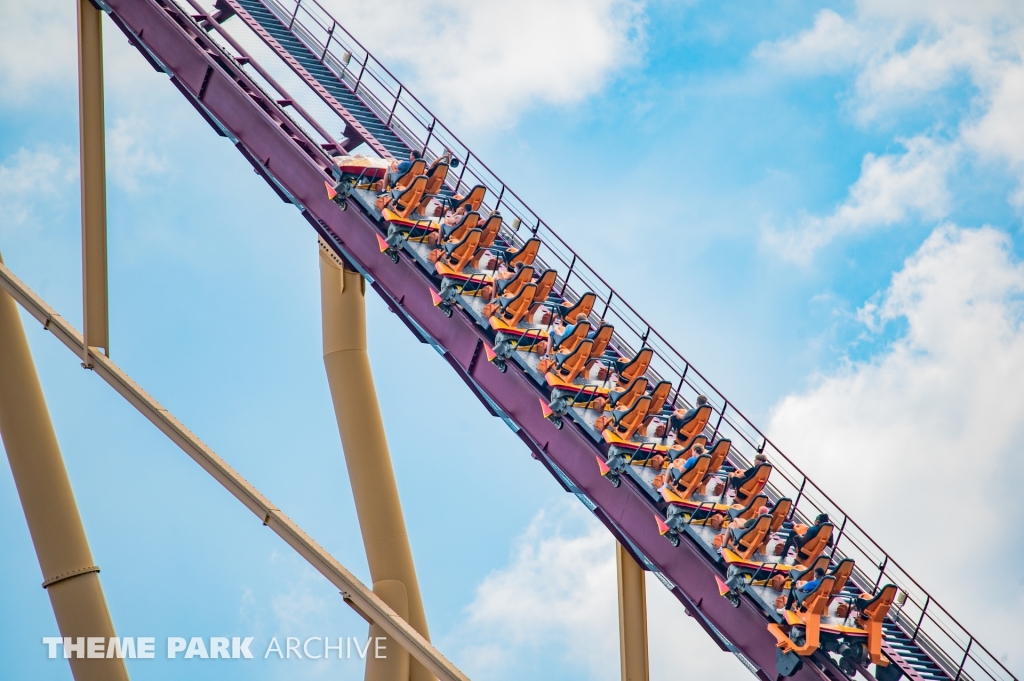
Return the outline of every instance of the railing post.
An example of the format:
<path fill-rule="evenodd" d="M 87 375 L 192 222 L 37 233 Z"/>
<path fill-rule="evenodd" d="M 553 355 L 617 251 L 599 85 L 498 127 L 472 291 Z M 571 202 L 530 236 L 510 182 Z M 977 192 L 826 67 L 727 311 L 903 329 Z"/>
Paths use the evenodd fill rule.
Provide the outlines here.
<path fill-rule="evenodd" d="M 610 290 L 608 300 L 606 301 L 606 305 L 602 314 L 600 318 L 603 319 L 606 317 L 608 309 L 610 308 L 610 304 L 615 294 L 614 290 Z"/>
<path fill-rule="evenodd" d="M 319 60 L 322 64 L 323 62 L 328 50 L 330 42 L 333 36 L 333 32 L 337 24 L 334 22 L 329 30 L 327 39 L 325 43 L 324 48 Z"/>
<path fill-rule="evenodd" d="M 467 149 L 467 153 L 466 157 L 463 161 L 461 170 L 455 187 L 455 191 L 459 192 L 460 190 L 464 174 L 472 157 L 472 153 Z"/>
<path fill-rule="evenodd" d="M 403 86 L 400 82 L 399 88 L 396 94 L 394 102 L 392 107 L 387 121 L 385 125 L 389 127 L 398 103 L 403 90 Z"/>
<path fill-rule="evenodd" d="M 956 675 L 953 681 L 959 681 L 963 668 L 969 655 L 969 652 L 972 646 L 974 640 L 972 635 L 969 640 L 968 644 L 965 650 L 964 655 L 959 667 Z"/>
<path fill-rule="evenodd" d="M 358 95 L 358 88 L 361 81 L 362 75 L 364 74 L 368 60 L 370 55 L 369 52 L 366 52 L 357 79 L 353 88 L 353 93 Z"/>
<path fill-rule="evenodd" d="M 728 409 L 729 405 L 728 400 L 725 400 L 723 408 L 720 412 L 719 418 L 710 440 L 713 442 L 715 437 L 718 432 L 723 419 L 725 411 Z"/>
<path fill-rule="evenodd" d="M 500 210 L 500 204 L 504 194 L 506 187 L 502 182 L 501 190 L 495 204 L 495 210 Z"/>
<path fill-rule="evenodd" d="M 922 624 L 927 609 L 930 603 L 930 595 L 926 593 L 926 600 L 912 636 L 911 641 L 915 640 L 918 633 Z"/>
<path fill-rule="evenodd" d="M 689 369 L 690 365 L 686 363 L 677 388 L 675 396 L 671 404 L 674 406 L 679 398 L 682 388 L 685 383 L 685 379 Z"/>
<path fill-rule="evenodd" d="M 298 12 L 301 5 L 301 0 L 297 0 L 294 10 L 288 25 L 289 32 L 293 26 Z"/>
<path fill-rule="evenodd" d="M 803 493 L 807 480 L 806 476 L 804 476 L 792 507 L 789 514 L 789 519 L 792 519 L 794 516 Z"/>
<path fill-rule="evenodd" d="M 844 519 L 841 525 L 839 532 L 835 541 L 833 545 L 832 550 L 830 554 L 830 559 L 834 556 L 836 551 L 838 548 L 839 543 L 843 536 L 844 531 L 849 517 L 844 514 Z"/>
<path fill-rule="evenodd" d="M 573 258 L 570 264 L 570 267 L 563 281 L 563 287 L 561 295 L 564 298 L 567 290 L 568 284 L 570 278 L 573 273 L 574 267 L 577 260 L 577 256 L 574 252 Z"/>
<path fill-rule="evenodd" d="M 872 591 L 872 595 L 876 592 L 881 582 L 884 575 L 884 571 L 887 565 L 889 558 L 890 557 L 886 554 L 882 563 L 879 567 L 880 571 L 878 578 L 874 587 Z"/>
<path fill-rule="evenodd" d="M 433 130 L 438 121 L 434 117 L 431 124 L 428 128 L 428 134 L 425 141 L 422 149 L 421 154 L 425 156 L 426 152 L 432 137 Z"/>

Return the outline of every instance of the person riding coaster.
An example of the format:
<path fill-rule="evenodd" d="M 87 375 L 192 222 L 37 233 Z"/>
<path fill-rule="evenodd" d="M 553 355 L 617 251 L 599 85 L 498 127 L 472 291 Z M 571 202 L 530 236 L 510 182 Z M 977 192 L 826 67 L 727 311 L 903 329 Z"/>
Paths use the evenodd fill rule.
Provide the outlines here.
<path fill-rule="evenodd" d="M 803 659 L 812 655 L 820 648 L 824 653 L 839 655 L 838 666 L 843 673 L 852 678 L 870 663 L 876 664 L 875 679 L 892 678 L 889 669 L 890 661 L 881 651 L 882 625 L 898 592 L 896 585 L 886 584 L 874 596 L 865 593 L 858 597 L 844 601 L 847 608 L 843 616 L 830 615 L 830 603 L 836 599 L 842 587 L 835 574 L 827 574 L 819 567 L 815 571 L 813 579 L 800 586 L 793 604 L 780 612 L 780 622 L 768 624 L 768 629 L 777 642 L 776 665 L 780 676 L 787 677 L 796 673 L 802 666 Z"/>
<path fill-rule="evenodd" d="M 768 520 L 759 544 L 751 545 L 749 541 L 741 543 L 725 541 L 721 549 L 722 560 L 727 564 L 728 578 L 725 594 L 734 606 L 738 605 L 738 595 L 742 593 L 748 583 L 758 583 L 762 586 L 767 586 L 770 580 L 788 578 L 788 583 L 795 584 L 817 567 L 828 567 L 828 557 L 822 556 L 832 529 L 831 523 L 823 524 L 816 539 L 806 545 L 807 551 L 801 551 L 792 559 L 770 555 L 768 547 L 771 540 L 782 526 L 786 515 L 792 507 L 790 499 L 779 499 L 769 514 L 765 516 Z M 849 576 L 845 569 L 834 572 L 832 576 L 840 580 L 840 587 L 844 586 Z"/>
<path fill-rule="evenodd" d="M 442 277 L 442 286 L 438 296 L 441 300 L 435 303 L 448 315 L 460 296 L 482 297 L 486 299 L 492 297 L 498 282 L 514 279 L 518 273 L 527 268 L 531 271 L 539 246 L 539 240 L 534 238 L 525 242 L 521 248 L 504 250 L 505 263 L 501 272 L 496 269 L 488 272 L 475 269 L 474 263 L 479 263 L 481 244 L 485 238 L 493 240 L 493 235 L 487 236 L 484 231 L 491 229 L 493 221 L 489 219 L 482 228 L 477 226 L 464 233 L 460 230 L 430 254 L 430 258 L 434 263 L 435 272 Z M 536 289 L 528 301 L 517 299 L 516 312 L 520 311 L 519 304 L 524 306 L 514 322 L 502 315 L 497 324 L 491 323 L 494 329 L 515 333 L 520 322 L 535 305 L 546 301 L 556 280 L 557 273 L 549 268 L 537 279 L 533 280 Z M 499 307 L 503 312 L 511 300 L 507 296 L 499 298 L 490 313 L 486 305 L 481 312 L 482 317 L 491 317 L 491 322 L 495 321 L 493 316 Z M 512 355 L 510 349 L 506 354 L 505 349 L 501 350 L 502 361 Z M 517 295 L 521 291 L 524 281 L 516 282 Z M 526 335 L 537 336 L 537 333 L 528 331 Z M 500 346 L 500 338 L 496 343 L 496 348 Z"/>
<path fill-rule="evenodd" d="M 521 269 L 533 266 L 540 240 L 532 239 L 508 256 L 511 249 L 502 252 L 505 264 L 490 270 L 481 270 L 476 268 L 480 258 L 481 244 L 491 237 L 486 233 L 490 228 L 490 221 L 484 223 L 482 228 L 477 220 L 476 227 L 465 232 L 459 231 L 432 252 L 431 261 L 437 256 L 434 268 L 436 273 L 450 280 L 456 286 L 458 295 L 480 296 L 486 299 L 493 296 L 498 282 L 514 278 L 517 273 L 516 266 Z M 550 295 L 557 276 L 555 270 L 545 270 L 539 279 L 534 280 L 538 287 L 535 297 L 535 303 L 544 303 Z M 452 266 L 447 255 L 454 248 L 460 248 L 460 258 L 457 266 Z"/>

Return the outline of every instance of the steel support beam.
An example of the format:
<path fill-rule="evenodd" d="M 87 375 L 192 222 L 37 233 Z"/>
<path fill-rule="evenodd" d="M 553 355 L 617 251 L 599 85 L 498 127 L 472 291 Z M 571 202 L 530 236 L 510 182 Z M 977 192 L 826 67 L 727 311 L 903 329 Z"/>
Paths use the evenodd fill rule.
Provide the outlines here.
<path fill-rule="evenodd" d="M 341 591 L 345 602 L 364 618 L 376 624 L 424 667 L 444 681 L 470 681 L 463 674 L 379 596 L 375 594 L 203 442 L 105 355 L 89 351 L 88 356 L 96 373 L 167 436 L 311 565 Z M 82 335 L 0 262 L 0 286 L 76 355 L 81 356 L 87 352 Z"/>
<path fill-rule="evenodd" d="M 368 357 L 365 327 L 365 281 L 359 273 L 346 268 L 340 259 L 321 241 L 320 260 L 324 360 L 374 591 L 397 612 L 408 614 L 408 621 L 425 639 L 429 636 L 406 527 Z M 385 661 L 367 657 L 366 681 L 426 681 L 432 678 L 428 670 L 417 664 L 390 655 Z M 371 625 L 371 636 L 381 635 Z"/>
<path fill-rule="evenodd" d="M 115 634 L 94 561 L 89 546 L 16 304 L 6 291 L 0 289 L 0 433 L 22 505 L 61 637 L 86 644 L 89 637 L 102 637 L 104 645 Z M 69 659 L 75 681 L 128 681 L 128 676 L 123 660 L 115 658 L 88 658 L 84 645 L 80 656 Z"/>
<path fill-rule="evenodd" d="M 86 346 L 101 348 L 109 355 L 106 212 L 105 145 L 104 120 L 102 42 L 102 12 L 87 0 L 77 0 L 80 149 L 80 170 L 83 272 L 83 315 Z M 88 357 L 84 355 L 82 360 L 88 365 Z"/>
<path fill-rule="evenodd" d="M 649 681 L 649 674 L 647 624 L 645 578 L 644 571 L 620 543 L 616 542 L 620 651 L 621 681 Z"/>

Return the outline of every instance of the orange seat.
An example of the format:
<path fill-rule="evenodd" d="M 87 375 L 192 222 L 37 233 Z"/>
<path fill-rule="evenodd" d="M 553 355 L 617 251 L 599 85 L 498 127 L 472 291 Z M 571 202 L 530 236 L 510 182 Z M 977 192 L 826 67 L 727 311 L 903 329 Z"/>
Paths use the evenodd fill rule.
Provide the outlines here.
<path fill-rule="evenodd" d="M 656 384 L 652 392 L 652 405 L 651 410 L 652 414 L 657 414 L 661 412 L 668 398 L 672 388 L 672 384 L 667 381 L 662 381 Z"/>
<path fill-rule="evenodd" d="M 496 295 L 504 297 L 511 297 L 516 295 L 525 284 L 531 283 L 533 279 L 534 271 L 532 267 L 522 267 L 511 279 L 495 281 L 495 291 Z"/>
<path fill-rule="evenodd" d="M 897 586 L 888 583 L 875 597 L 871 598 L 866 594 L 858 598 L 854 605 L 859 613 L 855 621 L 868 632 L 868 651 L 870 660 L 880 666 L 888 666 L 889 660 L 883 656 L 881 650 L 882 624 L 897 594 Z"/>
<path fill-rule="evenodd" d="M 579 314 L 583 314 L 589 317 L 596 303 L 596 293 L 588 292 L 583 294 L 577 302 L 572 304 L 568 304 L 564 303 L 558 306 L 557 312 L 558 316 L 565 320 L 574 320 Z"/>
<path fill-rule="evenodd" d="M 822 580 L 817 589 L 804 599 L 802 603 L 797 607 L 802 613 L 817 615 L 823 615 L 827 610 L 828 604 L 835 589 L 835 579 L 827 574 Z"/>
<path fill-rule="evenodd" d="M 454 211 L 464 205 L 471 211 L 478 211 L 486 193 L 486 188 L 482 185 L 476 185 L 464 198 L 455 200 L 450 208 Z"/>
<path fill-rule="evenodd" d="M 559 343 L 557 348 L 552 348 L 553 353 L 555 350 L 565 353 L 572 352 L 577 346 L 581 342 L 586 339 L 591 330 L 590 323 L 586 321 L 582 321 L 576 323 L 572 333 L 566 337 Z"/>
<path fill-rule="evenodd" d="M 696 435 L 702 433 L 710 418 L 712 411 L 710 405 L 705 404 L 698 408 L 691 419 L 676 428 L 676 441 L 680 444 L 686 444 Z M 677 410 L 677 414 L 682 410 Z"/>
<path fill-rule="evenodd" d="M 660 381 L 654 388 L 651 393 L 652 403 L 647 419 L 644 424 L 644 429 L 648 428 L 654 419 L 660 414 L 671 391 L 672 384 L 666 381 Z"/>
<path fill-rule="evenodd" d="M 470 230 L 478 228 L 480 216 L 478 212 L 467 212 L 459 222 L 454 225 L 441 224 L 441 238 L 442 242 L 457 241 L 461 241 Z"/>
<path fill-rule="evenodd" d="M 479 242 L 480 233 L 480 229 L 473 229 L 468 232 L 462 240 L 457 242 L 452 241 L 443 245 L 444 254 L 439 262 L 443 262 L 447 266 L 457 273 L 461 273 L 464 268 L 468 263 L 474 253 Z"/>
<path fill-rule="evenodd" d="M 545 303 L 550 295 L 557 278 L 557 272 L 552 269 L 546 269 L 540 276 L 537 282 L 538 288 L 536 297 L 537 303 L 535 304 L 541 305 Z"/>
<path fill-rule="evenodd" d="M 742 485 L 736 492 L 734 503 L 745 503 L 763 489 L 770 475 L 772 468 L 771 464 L 763 463 L 758 466 L 753 477 Z"/>
<path fill-rule="evenodd" d="M 486 249 L 492 247 L 502 224 L 502 216 L 497 211 L 493 211 L 484 221 L 481 227 L 482 233 L 480 244 L 480 248 Z"/>
<path fill-rule="evenodd" d="M 708 477 L 719 471 L 727 456 L 731 447 L 731 441 L 727 439 L 718 439 L 708 454 L 711 456 L 711 463 L 708 470 Z"/>
<path fill-rule="evenodd" d="M 649 367 L 651 361 L 653 357 L 653 350 L 649 348 L 644 348 L 632 359 L 628 361 L 624 359 L 616 360 L 616 368 L 618 376 L 618 383 L 620 386 L 625 385 L 637 377 L 643 375 Z"/>
<path fill-rule="evenodd" d="M 421 159 L 417 159 L 412 164 L 408 171 L 398 178 L 392 188 L 402 189 L 407 187 L 418 177 L 425 174 L 426 168 L 426 163 Z"/>
<path fill-rule="evenodd" d="M 736 505 L 727 512 L 731 519 L 749 519 L 756 516 L 759 508 L 768 504 L 768 495 L 760 494 L 751 499 L 748 504 L 744 507 L 740 505 Z"/>
<path fill-rule="evenodd" d="M 392 195 L 391 204 L 392 210 L 402 218 L 407 219 L 414 211 L 422 198 L 426 185 L 427 176 L 421 175 L 412 180 L 410 185 L 402 189 L 397 189 L 392 191 Z"/>
<path fill-rule="evenodd" d="M 749 561 L 753 555 L 762 545 L 767 537 L 772 518 L 768 515 L 760 515 L 752 526 L 742 530 L 730 529 L 727 533 L 726 546 L 738 555 L 742 560 Z"/>
<path fill-rule="evenodd" d="M 598 328 L 593 338 L 594 344 L 590 359 L 597 360 L 603 356 L 614 333 L 614 326 L 607 324 L 601 324 Z"/>
<path fill-rule="evenodd" d="M 522 248 L 516 250 L 512 249 L 505 252 L 505 259 L 509 266 L 513 266 L 516 262 L 521 262 L 525 265 L 531 265 L 536 258 L 541 244 L 540 240 L 536 238 L 531 238 L 523 244 Z"/>
<path fill-rule="evenodd" d="M 690 457 L 690 449 L 699 444 L 705 449 L 705 453 L 707 453 L 707 438 L 700 434 L 684 446 L 676 444 L 672 446 L 667 450 L 666 455 L 672 460 L 682 457 L 685 459 Z"/>
<path fill-rule="evenodd" d="M 528 311 L 533 301 L 536 290 L 536 284 L 530 283 L 524 285 L 514 297 L 508 298 L 502 298 L 499 302 L 499 306 L 495 314 L 498 319 L 510 327 L 516 327 Z"/>
<path fill-rule="evenodd" d="M 568 383 L 572 383 L 579 375 L 585 366 L 586 360 L 593 342 L 589 340 L 583 340 L 571 351 L 560 353 L 554 355 L 555 365 L 552 369 L 553 373 L 560 379 Z"/>
<path fill-rule="evenodd" d="M 792 501 L 788 498 L 780 498 L 775 504 L 771 511 L 772 519 L 771 532 L 774 533 L 780 531 L 792 507 Z"/>
<path fill-rule="evenodd" d="M 690 469 L 684 472 L 675 486 L 674 492 L 683 501 L 688 501 L 697 489 L 699 488 L 707 469 L 710 459 L 706 454 L 699 456 Z M 675 467 L 680 470 L 685 460 L 681 458 L 675 461 L 669 468 Z"/>
<path fill-rule="evenodd" d="M 826 548 L 834 526 L 830 523 L 823 523 L 820 527 L 820 529 L 814 537 L 798 549 L 795 560 L 795 564 L 802 565 L 807 565 L 817 559 Z"/>
<path fill-rule="evenodd" d="M 443 161 L 439 162 L 435 161 L 426 173 L 428 179 L 426 193 L 432 196 L 437 194 L 443 185 L 449 169 L 449 164 Z"/>
<path fill-rule="evenodd" d="M 615 410 L 612 415 L 612 432 L 620 438 L 627 441 L 631 439 L 642 424 L 649 411 L 651 400 L 649 396 L 644 395 L 638 398 L 630 408 Z"/>
<path fill-rule="evenodd" d="M 832 570 L 829 574 L 835 578 L 836 584 L 833 590 L 833 596 L 840 594 L 845 587 L 852 573 L 854 566 L 854 560 L 850 558 L 843 558 Z M 819 560 L 826 559 L 823 555 Z"/>
<path fill-rule="evenodd" d="M 639 397 L 646 393 L 648 382 L 646 378 L 642 377 L 636 379 L 628 386 L 622 390 L 609 392 L 609 408 L 614 409 L 627 409 L 631 407 Z"/>
<path fill-rule="evenodd" d="M 817 559 L 812 564 L 807 567 L 795 568 L 789 572 L 789 578 L 793 584 L 803 581 L 810 581 L 813 577 L 813 573 L 816 568 L 820 568 L 827 573 L 829 568 L 830 562 L 828 557 L 822 556 Z"/>
<path fill-rule="evenodd" d="M 825 575 L 815 590 L 804 597 L 802 601 L 793 612 L 799 613 L 798 619 L 802 621 L 804 626 L 804 639 L 799 646 L 783 631 L 779 624 L 774 623 L 768 624 L 768 630 L 777 640 L 777 646 L 784 653 L 794 653 L 800 656 L 808 656 L 815 652 L 820 644 L 820 628 L 821 618 L 827 611 L 829 602 L 835 589 L 835 579 L 831 576 Z"/>

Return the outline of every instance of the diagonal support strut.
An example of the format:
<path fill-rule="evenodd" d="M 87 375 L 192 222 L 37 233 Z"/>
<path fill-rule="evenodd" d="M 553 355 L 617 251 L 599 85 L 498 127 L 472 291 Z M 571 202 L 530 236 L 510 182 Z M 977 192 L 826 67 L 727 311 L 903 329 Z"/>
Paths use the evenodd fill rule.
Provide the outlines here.
<path fill-rule="evenodd" d="M 88 358 L 93 370 L 195 461 L 319 572 L 341 591 L 346 604 L 381 628 L 413 657 L 443 681 L 470 681 L 467 677 L 392 609 L 195 435 L 106 356 L 85 346 L 81 334 L 0 262 L 0 286 L 77 356 Z"/>

